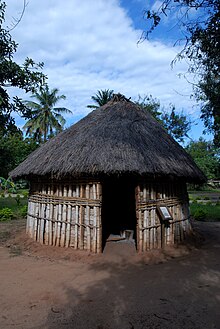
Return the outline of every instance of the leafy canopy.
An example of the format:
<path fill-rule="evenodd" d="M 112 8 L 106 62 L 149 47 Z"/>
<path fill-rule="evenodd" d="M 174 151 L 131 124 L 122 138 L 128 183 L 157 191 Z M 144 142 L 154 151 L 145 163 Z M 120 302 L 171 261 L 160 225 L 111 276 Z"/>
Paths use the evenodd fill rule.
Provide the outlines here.
<path fill-rule="evenodd" d="M 204 172 L 208 179 L 219 179 L 220 177 L 220 152 L 218 148 L 211 142 L 210 141 L 206 141 L 202 138 L 200 138 L 199 141 L 192 141 L 187 145 L 186 150 L 191 156 L 194 160 L 200 169 Z"/>
<path fill-rule="evenodd" d="M 162 108 L 161 110 L 160 102 L 156 99 L 155 99 L 150 95 L 142 98 L 139 94 L 139 99 L 135 103 L 145 110 L 151 113 L 154 118 L 158 121 L 171 136 L 179 142 L 184 142 L 185 137 L 189 138 L 188 134 L 191 128 L 191 120 L 183 112 L 179 113 L 176 112 L 175 106 L 171 104 L 169 110 Z"/>
<path fill-rule="evenodd" d="M 39 142 L 39 143 L 44 142 L 58 133 L 63 130 L 64 125 L 66 121 L 62 115 L 64 113 L 73 113 L 65 107 L 55 107 L 58 102 L 66 99 L 65 95 L 58 95 L 59 91 L 57 88 L 50 90 L 47 84 L 43 87 L 41 87 L 39 92 L 35 92 L 31 97 L 37 101 L 23 101 L 29 110 L 30 119 L 26 123 L 23 128 L 28 136 L 33 137 L 33 139 Z"/>
<path fill-rule="evenodd" d="M 97 108 L 104 105 L 109 101 L 111 100 L 113 96 L 114 90 L 104 89 L 106 90 L 98 90 L 96 94 L 92 96 L 91 95 L 91 99 L 98 105 L 87 105 L 88 108 Z"/>
<path fill-rule="evenodd" d="M 220 50 L 220 0 L 164 0 L 156 3 L 159 5 L 156 10 L 145 10 L 145 19 L 151 24 L 143 35 L 143 39 L 149 36 L 158 25 L 162 23 L 162 19 L 165 15 L 172 20 L 176 17 L 174 27 L 181 31 L 181 38 L 178 43 L 183 44 L 182 49 L 174 61 L 184 59 L 188 59 L 189 67 L 189 72 L 195 76 L 195 81 L 199 81 L 194 86 L 194 95 L 201 104 L 201 118 L 204 122 L 206 129 L 214 134 L 214 142 L 216 146 L 220 146 Z"/>
<path fill-rule="evenodd" d="M 17 64 L 13 59 L 15 53 L 16 53 L 18 45 L 12 38 L 8 29 L 4 28 L 6 4 L 4 1 L 0 0 L 0 133 L 6 134 L 7 130 L 13 131 L 17 130 L 14 119 L 11 115 L 13 111 L 19 112 L 22 116 L 27 117 L 29 113 L 20 99 L 16 96 L 11 99 L 8 91 L 10 87 L 16 87 L 28 92 L 33 92 L 40 86 L 44 84 L 46 77 L 41 71 L 43 67 L 43 63 L 35 63 L 31 58 L 26 58 L 23 65 Z"/>
<path fill-rule="evenodd" d="M 8 173 L 12 170 L 18 165 L 33 151 L 38 147 L 38 144 L 34 141 L 33 140 L 28 138 L 24 138 L 22 132 L 20 131 L 15 132 L 17 133 L 9 133 L 2 135 L 0 135 L 0 176 L 3 177 L 7 178 L 8 177 Z"/>

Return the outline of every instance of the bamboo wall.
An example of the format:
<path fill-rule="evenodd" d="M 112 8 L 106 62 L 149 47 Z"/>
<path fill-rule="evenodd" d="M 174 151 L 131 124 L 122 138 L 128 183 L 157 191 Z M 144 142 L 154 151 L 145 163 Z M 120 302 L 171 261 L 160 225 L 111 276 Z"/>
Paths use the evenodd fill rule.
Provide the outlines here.
<path fill-rule="evenodd" d="M 49 184 L 40 182 L 38 183 L 32 183 L 28 207 L 27 223 L 26 230 L 29 236 L 42 244 L 65 247 L 72 247 L 75 249 L 82 249 L 98 253 L 102 251 L 102 236 L 101 213 L 101 186 L 99 182 L 88 183 L 62 184 Z"/>
<path fill-rule="evenodd" d="M 157 183 L 151 182 L 139 184 L 136 190 L 136 206 L 137 228 L 137 245 L 140 252 L 159 248 L 179 242 L 183 241 L 188 233 L 191 231 L 191 226 L 189 220 L 188 193 L 187 195 L 186 185 L 187 184 L 169 181 Z M 169 222 L 169 226 L 161 223 L 157 210 L 157 205 L 166 206 L 172 215 L 173 220 Z"/>
<path fill-rule="evenodd" d="M 26 230 L 28 235 L 35 240 L 43 244 L 54 246 L 69 247 L 98 253 L 102 252 L 102 219 L 101 215 L 102 197 L 101 182 L 90 182 L 63 183 L 52 183 L 32 182 L 28 206 L 27 225 Z M 183 241 L 185 237 L 191 229 L 189 221 L 188 195 L 186 189 L 186 184 L 169 181 L 164 182 L 147 182 L 138 184 L 136 188 L 136 221 L 137 227 L 136 232 L 137 248 L 139 252 L 142 252 L 157 248 L 162 248 L 168 245 Z M 157 210 L 158 205 L 167 207 L 172 215 L 173 219 L 168 227 L 161 222 Z"/>

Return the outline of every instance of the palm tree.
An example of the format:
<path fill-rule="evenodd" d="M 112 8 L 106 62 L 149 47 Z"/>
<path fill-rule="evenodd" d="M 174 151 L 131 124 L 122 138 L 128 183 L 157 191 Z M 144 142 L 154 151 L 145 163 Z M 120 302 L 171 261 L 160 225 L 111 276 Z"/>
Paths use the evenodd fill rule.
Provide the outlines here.
<path fill-rule="evenodd" d="M 112 99 L 114 91 L 115 90 L 104 89 L 106 90 L 98 90 L 96 94 L 93 96 L 91 96 L 91 98 L 97 105 L 87 105 L 88 108 L 97 108 L 104 105 L 105 104 Z"/>
<path fill-rule="evenodd" d="M 44 142 L 49 138 L 55 135 L 59 132 L 63 130 L 64 125 L 66 121 L 62 115 L 62 113 L 73 113 L 66 108 L 62 107 L 54 107 L 58 102 L 58 101 L 66 99 L 65 95 L 58 95 L 59 91 L 56 87 L 50 91 L 48 85 L 44 85 L 46 86 L 40 88 L 39 92 L 37 92 L 30 97 L 37 100 L 37 102 L 33 101 L 24 101 L 27 107 L 31 109 L 31 117 L 26 123 L 23 128 L 26 132 L 26 135 L 32 136 L 35 140 L 39 142 Z"/>

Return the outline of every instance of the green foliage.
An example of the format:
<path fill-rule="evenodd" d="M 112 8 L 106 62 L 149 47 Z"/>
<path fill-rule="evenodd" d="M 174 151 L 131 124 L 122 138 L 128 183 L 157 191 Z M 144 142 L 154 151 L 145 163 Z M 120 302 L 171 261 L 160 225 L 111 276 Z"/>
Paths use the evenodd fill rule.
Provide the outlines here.
<path fill-rule="evenodd" d="M 23 206 L 19 209 L 20 216 L 23 218 L 26 217 L 27 213 L 28 207 L 29 206 L 25 205 Z"/>
<path fill-rule="evenodd" d="M 5 207 L 9 208 L 14 212 L 16 213 L 19 209 L 21 207 L 25 205 L 27 205 L 27 198 L 23 197 L 23 199 L 21 196 L 20 201 L 20 206 L 18 206 L 16 201 L 14 197 L 8 197 L 10 196 L 6 197 L 0 198 L 0 209 L 5 208 Z"/>
<path fill-rule="evenodd" d="M 175 112 L 175 108 L 172 104 L 171 106 L 171 112 L 163 112 L 161 116 L 161 118 L 164 127 L 171 136 L 179 142 L 183 142 L 185 138 L 185 137 L 189 138 L 188 132 L 190 131 L 191 127 L 191 122 L 183 112 L 183 110 L 180 114 Z"/>
<path fill-rule="evenodd" d="M 106 90 L 98 90 L 96 94 L 92 96 L 91 95 L 91 99 L 98 105 L 87 105 L 88 108 L 97 108 L 104 105 L 109 102 L 112 98 L 114 93 L 114 90 L 104 89 Z"/>
<path fill-rule="evenodd" d="M 190 206 L 190 211 L 192 216 L 195 220 L 204 221 L 220 221 L 220 205 L 216 204 L 217 205 L 205 204 L 198 204 L 192 203 Z"/>
<path fill-rule="evenodd" d="M 30 193 L 26 190 L 24 190 L 21 192 L 24 197 L 27 198 L 29 194 Z"/>
<path fill-rule="evenodd" d="M 155 99 L 151 96 L 152 95 L 143 97 L 143 99 L 139 94 L 139 99 L 135 103 L 138 105 L 143 109 L 151 113 L 157 121 L 161 123 L 165 130 L 175 139 L 179 142 L 183 142 L 186 137 L 189 138 L 188 133 L 190 131 L 191 127 L 191 122 L 183 112 L 179 113 L 176 113 L 174 104 L 169 106 L 172 107 L 168 110 L 162 109 L 160 107 L 160 102 L 156 99 Z"/>
<path fill-rule="evenodd" d="M 220 166 L 219 149 L 218 149 L 214 146 L 212 142 L 208 141 L 206 141 L 202 138 L 200 138 L 199 141 L 191 141 L 186 148 L 186 150 L 191 156 L 194 160 L 200 169 L 204 172 L 208 179 L 216 179 L 220 178 Z"/>
<path fill-rule="evenodd" d="M 193 218 L 196 220 L 200 220 L 198 221 L 204 220 L 207 216 L 207 212 L 204 210 L 200 208 L 197 208 L 193 213 Z"/>
<path fill-rule="evenodd" d="M 9 208 L 2 208 L 4 209 L 0 209 L 0 222 L 3 221 L 7 221 L 12 219 L 13 217 L 13 211 Z"/>
<path fill-rule="evenodd" d="M 12 111 L 20 112 L 24 117 L 28 117 L 28 112 L 21 100 L 16 95 L 11 101 L 8 91 L 8 87 L 16 87 L 28 92 L 34 92 L 39 86 L 44 84 L 46 78 L 44 74 L 40 71 L 43 67 L 43 63 L 36 63 L 31 59 L 27 57 L 22 65 L 17 64 L 13 59 L 14 56 L 17 50 L 18 45 L 12 38 L 8 29 L 4 28 L 6 5 L 4 1 L 0 0 L 0 73 L 0 122 L 0 134 L 3 135 L 9 131 L 13 132 L 18 131 L 15 125 L 14 119 L 11 115 Z"/>
<path fill-rule="evenodd" d="M 20 206 L 21 202 L 21 198 L 19 194 L 17 194 L 17 197 L 16 195 L 15 200 L 18 206 Z"/>
<path fill-rule="evenodd" d="M 41 87 L 39 91 L 34 93 L 31 97 L 35 99 L 38 102 L 30 101 L 25 101 L 26 106 L 30 109 L 30 118 L 25 125 L 23 129 L 26 130 L 26 134 L 32 137 L 36 141 L 40 143 L 45 141 L 58 133 L 63 130 L 64 125 L 66 121 L 65 120 L 61 113 L 72 113 L 71 111 L 65 108 L 59 108 L 54 106 L 61 100 L 67 98 L 63 95 L 58 95 L 59 89 L 55 88 L 50 91 L 48 85 L 45 85 L 45 87 Z"/>
<path fill-rule="evenodd" d="M 13 134 L 9 133 L 4 135 L 0 135 L 0 176 L 4 177 L 8 177 L 9 172 L 13 169 L 19 164 L 32 152 L 39 146 L 36 142 L 29 138 L 24 138 L 21 132 L 17 132 Z"/>
<path fill-rule="evenodd" d="M 220 51 L 220 39 L 219 35 L 220 27 L 220 0 L 162 0 L 157 10 L 145 10 L 145 17 L 147 22 L 151 22 L 147 32 L 142 36 L 145 38 L 162 22 L 162 18 L 171 16 L 176 22 L 172 24 L 181 31 L 182 38 L 178 43 L 184 42 L 182 49 L 173 62 L 177 60 L 188 59 L 189 67 L 189 73 L 194 74 L 199 82 L 194 88 L 196 99 L 202 102 L 201 113 L 201 117 L 207 130 L 214 134 L 214 144 L 220 147 Z"/>
<path fill-rule="evenodd" d="M 135 103 L 143 109 L 149 112 L 155 119 L 161 123 L 162 123 L 161 116 L 162 113 L 160 109 L 160 103 L 157 99 L 152 97 L 152 95 L 146 95 L 143 97 L 142 98 L 139 94 L 137 102 L 136 100 Z"/>
<path fill-rule="evenodd" d="M 0 177 L 0 190 L 1 188 L 4 192 L 4 193 L 9 191 L 10 188 L 14 189 L 15 188 L 15 184 L 14 183 L 10 178 L 6 179 L 4 177 Z"/>
<path fill-rule="evenodd" d="M 22 197 L 22 194 L 17 197 L 17 198 L 9 196 L 2 198 L 0 198 L 0 222 L 1 220 L 20 219 L 26 217 L 27 213 L 27 199 L 26 197 Z M 2 218 L 4 219 L 1 219 L 1 212 L 2 214 Z"/>

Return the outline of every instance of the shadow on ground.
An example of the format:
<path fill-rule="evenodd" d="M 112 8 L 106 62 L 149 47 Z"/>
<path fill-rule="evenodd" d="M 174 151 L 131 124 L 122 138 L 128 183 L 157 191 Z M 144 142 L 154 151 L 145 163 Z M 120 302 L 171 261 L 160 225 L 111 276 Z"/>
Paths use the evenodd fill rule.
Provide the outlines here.
<path fill-rule="evenodd" d="M 174 259 L 168 262 L 154 265 L 148 265 L 143 262 L 132 263 L 123 258 L 112 261 L 100 260 L 89 265 L 88 275 L 82 285 L 77 285 L 77 278 L 63 284 L 62 288 L 66 295 L 66 300 L 65 304 L 54 303 L 51 307 L 45 328 L 54 329 L 71 328 L 78 329 L 82 328 L 107 329 L 145 329 L 175 329 L 181 328 L 194 329 L 211 329 L 220 327 L 219 307 L 220 297 L 220 291 L 219 287 L 220 279 L 219 251 L 220 243 L 220 226 L 218 222 L 218 230 L 213 233 L 209 231 L 209 238 L 202 248 L 178 259 Z M 201 233 L 207 229 L 207 225 L 201 228 Z"/>

